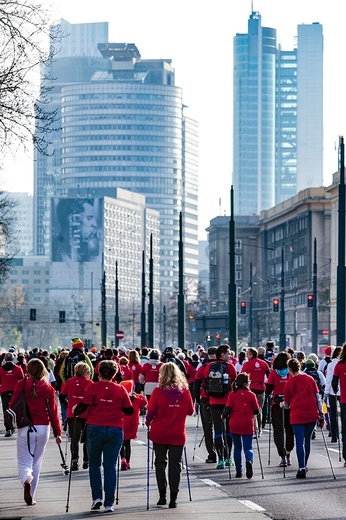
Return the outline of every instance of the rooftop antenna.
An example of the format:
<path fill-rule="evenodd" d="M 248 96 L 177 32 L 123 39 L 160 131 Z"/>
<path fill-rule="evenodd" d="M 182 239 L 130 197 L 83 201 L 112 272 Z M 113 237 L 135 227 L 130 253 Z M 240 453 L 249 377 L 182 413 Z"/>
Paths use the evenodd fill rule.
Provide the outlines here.
<path fill-rule="evenodd" d="M 221 196 L 219 199 L 219 214 L 222 215 L 221 202 Z"/>

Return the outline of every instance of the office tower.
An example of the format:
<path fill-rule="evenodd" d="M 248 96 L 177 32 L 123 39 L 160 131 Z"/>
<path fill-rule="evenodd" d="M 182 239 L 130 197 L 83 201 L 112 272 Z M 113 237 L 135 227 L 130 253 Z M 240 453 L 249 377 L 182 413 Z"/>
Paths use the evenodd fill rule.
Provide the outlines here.
<path fill-rule="evenodd" d="M 189 276 L 198 279 L 198 248 L 197 209 L 198 181 L 197 177 L 198 155 L 198 135 L 196 122 L 188 118 L 184 108 L 181 88 L 175 86 L 175 72 L 169 59 L 142 59 L 135 44 L 111 43 L 106 40 L 97 43 L 101 58 L 93 58 L 102 62 L 98 68 L 93 60 L 87 73 L 82 65 L 80 80 L 77 71 L 73 79 L 60 84 L 59 109 L 61 113 L 61 131 L 57 141 L 59 176 L 59 195 L 71 197 L 88 196 L 93 197 L 112 196 L 115 188 L 121 188 L 145 195 L 147 207 L 160 211 L 160 275 L 161 287 L 173 291 L 177 278 L 179 231 L 179 214 L 183 211 L 184 237 L 189 245 L 186 251 L 185 258 Z"/>
<path fill-rule="evenodd" d="M 13 226 L 14 236 L 8 247 L 8 252 L 10 255 L 21 256 L 25 256 L 32 255 L 33 249 L 33 198 L 31 194 L 23 192 L 10 192 L 6 194 L 10 200 L 15 202 L 15 206 L 11 210 L 11 219 L 13 219 Z"/>
<path fill-rule="evenodd" d="M 50 198 L 61 194 L 60 186 L 61 178 L 61 89 L 63 85 L 83 81 L 89 81 L 94 72 L 106 66 L 97 49 L 98 42 L 108 41 L 108 23 L 73 24 L 61 19 L 60 26 L 62 35 L 61 48 L 53 61 L 47 63 L 47 67 L 42 69 L 41 80 L 42 86 L 46 86 L 50 89 L 48 97 L 50 97 L 49 110 L 57 110 L 55 130 L 45 137 L 52 143 L 48 146 L 47 154 L 43 155 L 35 149 L 34 154 L 34 252 L 38 255 L 49 255 L 50 239 Z M 56 31 L 52 26 L 52 32 Z"/>
<path fill-rule="evenodd" d="M 233 182 L 235 190 L 235 212 L 239 215 L 257 214 L 293 196 L 303 188 L 322 185 L 323 151 L 323 45 L 322 26 L 317 23 L 298 26 L 298 44 L 296 48 L 286 51 L 276 45 L 276 29 L 262 27 L 260 14 L 253 11 L 249 18 L 247 34 L 237 34 L 234 39 L 234 91 Z"/>

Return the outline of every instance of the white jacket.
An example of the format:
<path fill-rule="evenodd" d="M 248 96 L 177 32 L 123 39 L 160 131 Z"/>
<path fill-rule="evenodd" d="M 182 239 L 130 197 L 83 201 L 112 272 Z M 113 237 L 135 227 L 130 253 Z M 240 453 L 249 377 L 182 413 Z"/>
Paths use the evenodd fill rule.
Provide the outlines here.
<path fill-rule="evenodd" d="M 326 374 L 326 380 L 325 393 L 328 394 L 335 395 L 335 394 L 332 387 L 332 381 L 334 373 L 334 369 L 339 360 L 338 358 L 335 358 L 328 364 Z M 338 386 L 338 390 L 337 395 L 340 395 L 340 383 Z"/>

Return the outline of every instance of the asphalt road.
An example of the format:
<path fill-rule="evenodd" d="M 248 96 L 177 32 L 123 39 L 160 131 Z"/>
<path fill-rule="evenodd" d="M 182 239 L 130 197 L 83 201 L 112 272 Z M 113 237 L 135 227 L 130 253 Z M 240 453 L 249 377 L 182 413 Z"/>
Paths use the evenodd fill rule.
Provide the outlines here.
<path fill-rule="evenodd" d="M 269 445 L 269 432 L 267 427 L 259 440 L 259 446 L 264 478 L 262 479 L 256 440 L 253 441 L 254 455 L 254 476 L 252 480 L 247 480 L 245 476 L 241 479 L 235 479 L 235 469 L 232 468 L 230 481 L 228 470 L 216 470 L 214 465 L 205 464 L 206 452 L 204 446 L 198 447 L 204 431 L 199 426 L 196 447 L 194 452 L 195 428 L 188 426 L 188 452 L 190 456 L 189 465 L 191 469 L 199 478 L 212 480 L 219 485 L 231 496 L 240 500 L 250 501 L 264 509 L 264 513 L 270 518 L 277 520 L 332 520 L 346 520 L 346 470 L 343 459 L 339 463 L 338 445 L 329 443 L 328 432 L 324 431 L 328 450 L 336 479 L 334 479 L 321 431 L 317 432 L 316 439 L 312 441 L 312 449 L 308 464 L 309 471 L 306 480 L 296 479 L 297 463 L 296 454 L 292 453 L 292 466 L 286 468 L 284 479 L 283 469 L 278 467 L 280 460 L 273 441 L 270 450 L 270 465 L 268 465 Z M 193 452 L 195 456 L 193 461 Z"/>

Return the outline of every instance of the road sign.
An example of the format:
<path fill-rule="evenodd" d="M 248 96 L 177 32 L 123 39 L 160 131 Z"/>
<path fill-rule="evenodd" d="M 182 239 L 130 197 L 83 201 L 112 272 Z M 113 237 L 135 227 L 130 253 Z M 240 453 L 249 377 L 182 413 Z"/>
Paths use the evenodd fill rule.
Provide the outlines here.
<path fill-rule="evenodd" d="M 120 330 L 118 331 L 117 331 L 115 335 L 117 339 L 123 339 L 124 337 L 124 332 Z"/>

